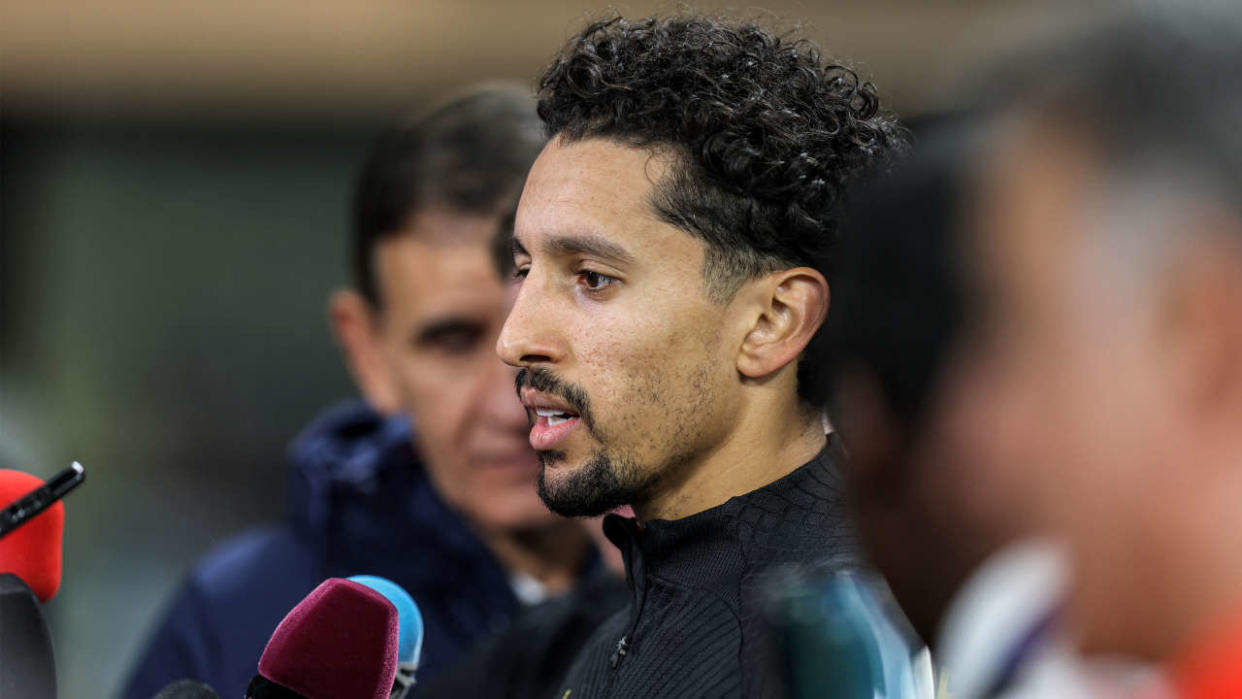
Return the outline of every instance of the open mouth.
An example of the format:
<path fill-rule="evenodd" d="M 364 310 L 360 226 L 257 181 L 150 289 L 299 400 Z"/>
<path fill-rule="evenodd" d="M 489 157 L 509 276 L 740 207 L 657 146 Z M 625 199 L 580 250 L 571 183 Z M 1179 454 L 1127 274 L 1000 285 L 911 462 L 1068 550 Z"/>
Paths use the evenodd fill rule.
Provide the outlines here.
<path fill-rule="evenodd" d="M 543 421 L 550 427 L 560 425 L 568 422 L 573 419 L 580 417 L 575 413 L 565 411 L 549 409 L 537 409 L 534 411 L 538 420 Z"/>
<path fill-rule="evenodd" d="M 577 409 L 578 405 L 568 396 L 561 395 L 555 392 L 538 390 L 528 385 L 521 385 L 522 374 L 519 374 L 518 392 L 522 404 L 526 409 L 531 420 L 529 439 L 531 447 L 537 451 L 550 451 L 569 436 L 583 421 L 583 414 Z"/>
<path fill-rule="evenodd" d="M 557 407 L 537 406 L 531 408 L 534 415 L 534 420 L 529 432 L 529 441 L 533 449 L 537 451 L 546 451 L 552 449 L 569 435 L 578 425 L 581 421 L 580 415 L 574 411 Z"/>

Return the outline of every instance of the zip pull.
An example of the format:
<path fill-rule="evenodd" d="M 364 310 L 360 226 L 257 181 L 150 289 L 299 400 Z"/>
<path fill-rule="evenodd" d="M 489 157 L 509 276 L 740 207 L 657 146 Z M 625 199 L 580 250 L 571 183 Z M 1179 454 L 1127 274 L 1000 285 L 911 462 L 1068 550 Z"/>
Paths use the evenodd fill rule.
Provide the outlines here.
<path fill-rule="evenodd" d="M 611 666 L 614 670 L 618 665 L 622 657 L 626 655 L 629 645 L 628 636 L 623 635 L 618 642 L 611 660 Z"/>

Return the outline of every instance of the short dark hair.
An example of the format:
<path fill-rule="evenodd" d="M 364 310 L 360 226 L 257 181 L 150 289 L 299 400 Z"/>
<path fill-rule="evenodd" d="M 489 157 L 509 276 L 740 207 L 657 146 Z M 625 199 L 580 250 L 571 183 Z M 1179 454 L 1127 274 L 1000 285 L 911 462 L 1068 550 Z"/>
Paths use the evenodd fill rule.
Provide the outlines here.
<path fill-rule="evenodd" d="M 570 40 L 540 79 L 538 112 L 549 136 L 570 140 L 604 138 L 628 145 L 666 150 L 675 156 L 674 169 L 656 188 L 652 204 L 660 218 L 703 240 L 708 247 L 703 273 L 708 295 L 719 303 L 729 300 L 744 281 L 777 269 L 808 265 L 829 276 L 835 233 L 833 212 L 848 182 L 901 146 L 905 136 L 893 117 L 880 110 L 876 89 L 847 66 L 826 61 L 810 41 L 771 34 L 755 23 L 694 16 L 631 21 L 618 17 L 592 23 Z M 799 395 L 810 404 L 823 405 L 807 376 L 819 363 L 812 354 L 799 363 Z"/>
<path fill-rule="evenodd" d="M 402 231 L 413 212 L 437 206 L 463 214 L 502 216 L 514 203 L 529 168 L 546 142 L 534 108 L 533 96 L 526 90 L 514 86 L 492 85 L 473 89 L 446 101 L 415 118 L 392 125 L 376 140 L 358 175 L 352 211 L 351 262 L 355 287 L 375 306 L 380 303 L 375 277 L 373 253 L 379 242 Z"/>

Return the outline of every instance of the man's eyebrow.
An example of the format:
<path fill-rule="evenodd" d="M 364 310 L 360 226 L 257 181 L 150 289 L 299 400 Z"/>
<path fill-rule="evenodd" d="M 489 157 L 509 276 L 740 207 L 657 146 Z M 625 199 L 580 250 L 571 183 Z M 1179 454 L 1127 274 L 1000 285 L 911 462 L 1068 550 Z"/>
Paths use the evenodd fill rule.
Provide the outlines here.
<path fill-rule="evenodd" d="M 551 236 L 545 241 L 544 246 L 550 253 L 562 255 L 587 254 L 607 258 L 613 261 L 624 264 L 634 264 L 635 257 L 621 246 L 601 236 L 589 235 L 573 235 Z"/>

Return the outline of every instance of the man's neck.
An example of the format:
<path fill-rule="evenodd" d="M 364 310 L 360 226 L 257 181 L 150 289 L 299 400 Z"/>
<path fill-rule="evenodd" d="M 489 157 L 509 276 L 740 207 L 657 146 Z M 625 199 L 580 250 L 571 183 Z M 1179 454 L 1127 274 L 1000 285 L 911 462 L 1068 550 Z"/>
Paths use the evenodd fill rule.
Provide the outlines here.
<path fill-rule="evenodd" d="M 501 529 L 481 532 L 482 539 L 510 576 L 525 575 L 535 579 L 551 594 L 568 590 L 576 581 L 590 551 L 591 541 L 581 521 L 565 518 L 537 528 L 519 530 Z"/>
<path fill-rule="evenodd" d="M 784 410 L 758 408 L 751 411 L 752 418 L 740 421 L 740 427 L 695 462 L 676 469 L 672 482 L 663 483 L 659 493 L 644 502 L 633 505 L 640 521 L 655 519 L 679 519 L 717 506 L 734 497 L 755 491 L 787 475 L 817 456 L 826 443 L 822 417 L 795 404 Z"/>

